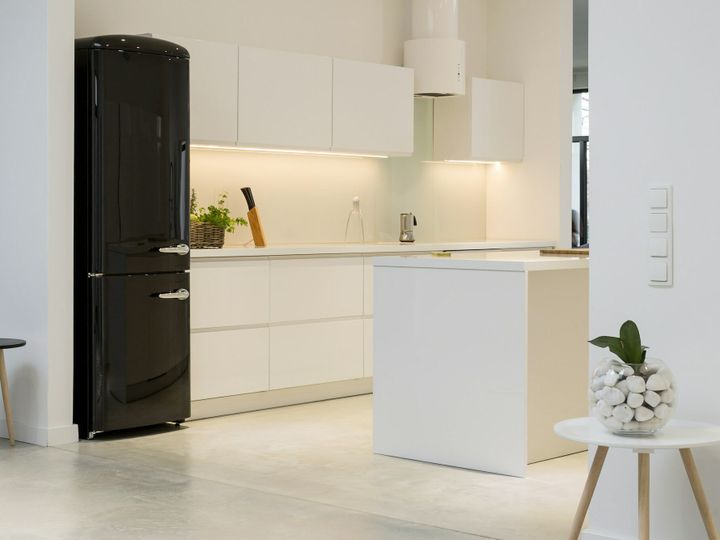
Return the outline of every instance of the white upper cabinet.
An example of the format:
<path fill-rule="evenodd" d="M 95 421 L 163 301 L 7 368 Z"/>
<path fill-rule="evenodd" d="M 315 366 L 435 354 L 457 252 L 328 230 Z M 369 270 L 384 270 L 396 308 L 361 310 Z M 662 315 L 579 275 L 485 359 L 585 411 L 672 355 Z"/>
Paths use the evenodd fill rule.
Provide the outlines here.
<path fill-rule="evenodd" d="M 237 113 L 238 53 L 236 44 L 216 42 L 170 36 L 155 36 L 178 44 L 186 48 L 190 54 L 190 127 L 191 143 L 207 143 L 234 144 L 237 138 Z"/>
<path fill-rule="evenodd" d="M 470 82 L 471 87 L 465 96 L 440 99 L 435 100 L 434 121 L 434 160 L 504 161 L 522 161 L 524 153 L 524 87 L 521 83 L 478 78 L 472 78 Z"/>
<path fill-rule="evenodd" d="M 336 151 L 374 153 L 392 155 L 410 155 L 413 151 L 413 70 L 409 68 L 339 59 L 335 58 L 333 62 L 332 99 L 332 148 Z"/>
<path fill-rule="evenodd" d="M 331 146 L 332 112 L 332 59 L 328 57 L 239 46 L 238 53 L 239 79 L 237 100 L 238 146 L 312 149 L 329 150 Z"/>

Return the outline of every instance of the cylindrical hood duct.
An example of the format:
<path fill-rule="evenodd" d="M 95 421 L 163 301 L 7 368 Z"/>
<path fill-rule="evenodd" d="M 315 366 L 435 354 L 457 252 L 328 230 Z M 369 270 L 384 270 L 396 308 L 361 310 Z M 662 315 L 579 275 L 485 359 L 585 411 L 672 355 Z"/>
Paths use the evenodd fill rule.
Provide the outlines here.
<path fill-rule="evenodd" d="M 415 95 L 439 97 L 465 94 L 465 43 L 458 39 L 458 0 L 413 0 L 412 11 L 412 23 L 413 39 L 405 42 L 404 53 L 404 66 L 415 69 Z"/>

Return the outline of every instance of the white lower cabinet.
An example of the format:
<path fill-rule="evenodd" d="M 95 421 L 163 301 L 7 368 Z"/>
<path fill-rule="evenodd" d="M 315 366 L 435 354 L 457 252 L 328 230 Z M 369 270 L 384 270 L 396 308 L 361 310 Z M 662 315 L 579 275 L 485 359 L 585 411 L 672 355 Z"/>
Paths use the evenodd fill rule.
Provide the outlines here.
<path fill-rule="evenodd" d="M 191 400 L 199 400 L 268 390 L 269 355 L 268 344 L 268 328 L 253 328 L 249 329 L 197 332 L 191 333 L 191 351 L 192 359 L 191 382 Z"/>
<path fill-rule="evenodd" d="M 275 389 L 359 378 L 363 377 L 364 368 L 363 319 L 274 326 L 270 328 L 270 389 Z"/>
<path fill-rule="evenodd" d="M 338 257 L 336 258 L 318 258 L 275 260 L 270 261 L 270 322 L 297 321 L 356 316 L 361 316 L 363 312 L 363 260 L 359 257 Z"/>
<path fill-rule="evenodd" d="M 269 281 L 269 260 L 252 260 L 248 261 L 236 260 L 227 261 L 211 260 L 192 260 L 191 277 L 191 328 L 195 329 L 255 325 L 267 324 L 269 317 L 268 295 Z"/>

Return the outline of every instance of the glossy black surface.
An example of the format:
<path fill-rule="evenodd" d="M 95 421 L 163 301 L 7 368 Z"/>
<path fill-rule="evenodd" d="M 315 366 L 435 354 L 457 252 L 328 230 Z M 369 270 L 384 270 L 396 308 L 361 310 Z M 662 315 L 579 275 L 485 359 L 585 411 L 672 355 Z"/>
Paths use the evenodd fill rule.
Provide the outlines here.
<path fill-rule="evenodd" d="M 187 50 L 183 47 L 177 44 L 167 41 L 147 36 L 135 35 L 104 35 L 77 39 L 75 42 L 75 49 L 96 49 L 135 52 L 139 52 L 147 54 L 156 54 L 166 56 L 175 56 L 183 58 L 189 58 L 190 56 Z"/>
<path fill-rule="evenodd" d="M 189 287 L 189 256 L 162 252 L 158 249 L 189 243 L 189 103 L 187 51 L 167 42 L 139 36 L 105 36 L 76 40 L 75 173 L 75 322 L 74 417 L 82 437 L 99 432 L 180 420 L 189 417 L 189 300 L 160 299 L 157 294 Z M 125 50 L 114 47 L 118 43 L 142 45 L 142 49 Z M 176 51 L 165 56 L 164 50 Z"/>
<path fill-rule="evenodd" d="M 94 279 L 92 284 L 93 304 L 98 307 L 97 318 L 93 321 L 94 349 L 94 386 L 97 390 L 93 424 L 96 431 L 106 431 L 189 418 L 190 389 L 189 370 L 190 363 L 189 300 L 163 299 L 158 295 L 189 288 L 189 273 L 113 276 Z"/>
<path fill-rule="evenodd" d="M 21 347 L 27 345 L 25 340 L 9 338 L 0 338 L 0 349 L 5 349 L 16 348 Z"/>
<path fill-rule="evenodd" d="M 87 216 L 76 216 L 76 234 L 86 236 L 81 242 L 87 251 L 81 255 L 87 273 L 115 274 L 169 272 L 189 269 L 189 255 L 162 253 L 159 249 L 189 243 L 189 94 L 188 59 L 175 56 L 80 48 L 76 50 L 76 204 L 85 209 Z M 146 42 L 160 41 L 143 37 Z"/>

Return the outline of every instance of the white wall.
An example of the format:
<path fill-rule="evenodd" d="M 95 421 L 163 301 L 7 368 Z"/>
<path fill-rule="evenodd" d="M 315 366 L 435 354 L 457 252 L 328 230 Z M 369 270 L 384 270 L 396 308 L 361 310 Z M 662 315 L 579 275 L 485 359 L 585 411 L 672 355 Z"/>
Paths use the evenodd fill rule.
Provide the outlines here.
<path fill-rule="evenodd" d="M 147 32 L 229 42 L 237 42 L 245 45 L 341 57 L 351 59 L 400 65 L 402 61 L 402 43 L 410 33 L 409 0 L 302 0 L 122 0 L 77 0 L 76 34 L 82 36 L 116 33 L 142 33 Z"/>
<path fill-rule="evenodd" d="M 572 0 L 488 0 L 487 77 L 525 83 L 525 156 L 521 163 L 489 167 L 487 174 L 487 237 L 492 238 L 522 239 L 531 238 L 553 239 L 563 246 L 569 246 L 571 238 L 571 179 L 572 35 Z"/>
<path fill-rule="evenodd" d="M 716 336 L 720 313 L 720 281 L 716 278 L 720 257 L 713 243 L 720 224 L 717 208 L 720 192 L 714 148 L 720 147 L 720 109 L 715 100 L 720 91 L 720 73 L 715 68 L 720 42 L 716 21 L 720 20 L 720 4 L 714 0 L 675 1 L 671 0 L 608 0 L 590 3 L 590 91 L 592 106 L 592 180 L 590 186 L 592 241 L 591 276 L 591 336 L 615 332 L 623 319 L 636 319 L 651 354 L 665 360 L 675 372 L 680 394 L 677 417 L 720 423 L 720 366 Z M 692 540 L 706 537 L 677 453 L 660 451 L 651 457 L 651 535 L 654 540 Z M 628 451 L 611 451 L 590 512 L 590 528 L 602 538 L 636 538 L 636 457 Z M 675 283 L 673 288 L 652 288 L 647 285 L 647 186 L 656 183 L 670 183 L 675 188 Z M 716 520 L 720 520 L 720 448 L 696 450 L 696 458 Z M 602 352 L 594 349 L 592 359 L 600 359 Z"/>
<path fill-rule="evenodd" d="M 269 155 L 191 150 L 191 181 L 203 206 L 213 202 L 220 191 L 229 192 L 228 207 L 242 216 L 246 206 L 238 188 L 248 185 L 253 188 L 269 243 L 324 242 L 343 241 L 346 220 L 353 196 L 359 194 L 366 224 L 366 240 L 395 241 L 399 234 L 399 211 L 416 212 L 419 224 L 415 238 L 420 241 L 485 240 L 485 168 L 425 163 L 427 141 L 432 129 L 429 102 L 419 102 L 416 112 L 416 151 L 414 157 L 383 160 Z M 76 29 L 77 36 L 110 33 L 136 33 L 149 32 L 231 42 L 255 46 L 401 65 L 404 41 L 410 37 L 410 2 L 406 0 L 315 0 L 300 2 L 293 0 L 208 0 L 201 2 L 189 0 L 126 0 L 77 0 Z M 467 73 L 481 75 L 485 72 L 485 0 L 461 0 L 460 36 L 467 41 Z M 226 238 L 226 245 L 241 244 L 251 237 L 244 227 Z"/>
<path fill-rule="evenodd" d="M 27 347 L 6 352 L 17 439 L 42 445 L 67 443 L 77 439 L 77 428 L 72 423 L 72 200 L 74 24 L 72 0 L 1 0 L 0 5 L 0 44 L 6 50 L 22 50 L 22 54 L 7 54 L 0 56 L 0 72 L 3 76 L 0 92 L 0 220 L 4 256 L 0 270 L 0 335 L 27 339 Z M 0 433 L 7 434 L 3 417 Z"/>

